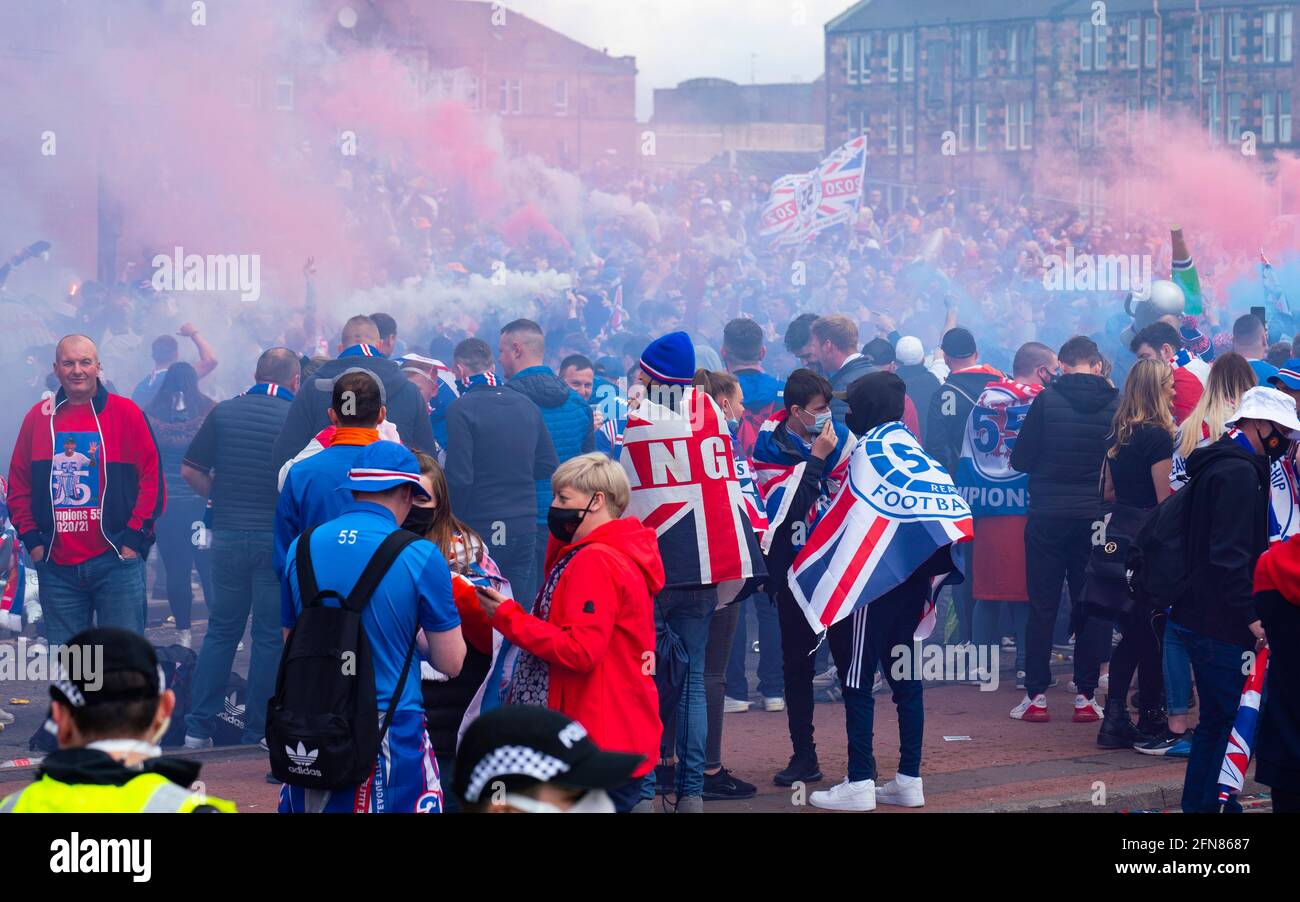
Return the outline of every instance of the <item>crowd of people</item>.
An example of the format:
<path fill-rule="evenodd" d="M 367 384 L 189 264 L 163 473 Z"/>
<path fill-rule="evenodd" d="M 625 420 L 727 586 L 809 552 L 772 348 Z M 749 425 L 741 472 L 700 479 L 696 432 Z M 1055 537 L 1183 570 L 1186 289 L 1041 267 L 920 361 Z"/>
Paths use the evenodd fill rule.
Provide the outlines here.
<path fill-rule="evenodd" d="M 1048 254 L 1133 251 L 1167 260 L 1156 232 L 1093 226 L 1076 213 L 912 197 L 893 210 L 880 190 L 868 190 L 859 220 L 793 249 L 756 251 L 747 238 L 767 186 L 731 172 L 706 181 L 646 176 L 616 185 L 645 216 L 596 217 L 572 243 L 553 228 L 454 228 L 455 195 L 415 214 L 395 172 L 357 180 L 357 228 L 385 236 L 392 253 L 366 276 L 372 284 L 454 288 L 495 270 L 564 273 L 569 288 L 520 303 L 357 315 L 331 323 L 306 265 L 306 302 L 289 315 L 242 309 L 216 338 L 177 318 L 169 299 L 138 284 L 87 285 L 47 313 L 63 340 L 30 353 L 32 405 L 20 425 L 7 478 L 7 514 L 39 579 L 40 634 L 54 647 L 107 641 L 120 650 L 122 677 L 105 696 L 68 678 L 53 689 L 47 789 L 0 808 L 95 804 L 67 789 L 99 753 L 130 769 L 156 757 L 176 702 L 153 675 L 145 634 L 149 591 L 168 599 L 176 644 L 190 648 L 195 583 L 209 613 L 179 734 L 190 749 L 217 743 L 234 660 L 252 624 L 240 742 L 267 747 L 284 811 L 605 810 L 700 812 L 705 801 L 752 798 L 759 778 L 785 786 L 824 782 L 812 725 L 816 697 L 829 686 L 843 702 L 850 757 L 842 781 L 810 794 L 811 805 L 844 810 L 923 805 L 923 682 L 889 666 L 915 640 L 1011 653 L 1021 699 L 1009 716 L 1026 724 L 1048 721 L 1053 650 L 1072 656 L 1072 721 L 1097 724 L 1096 745 L 1188 759 L 1183 809 L 1218 810 L 1217 779 L 1247 664 L 1268 644 L 1273 662 L 1255 759 L 1280 811 L 1300 800 L 1300 722 L 1289 701 L 1298 570 L 1289 566 L 1300 521 L 1296 474 L 1300 359 L 1290 359 L 1290 308 L 1234 318 L 1206 292 L 1204 316 L 1183 315 L 1183 290 L 1170 282 L 1131 312 L 1043 286 Z M 855 514 L 847 485 L 879 444 L 968 516 L 890 578 L 848 579 L 843 613 L 818 608 L 817 557 Z M 1135 598 L 1123 556 L 1176 495 L 1182 495 L 1187 577 L 1176 597 Z M 726 716 L 757 705 L 788 715 L 790 763 L 774 775 L 740 775 L 727 768 Z M 898 710 L 900 759 L 895 775 L 882 779 L 873 752 L 873 696 L 887 687 Z M 361 667 L 340 683 L 322 649 L 352 648 Z M 750 616 L 758 622 L 758 702 L 750 701 Z M 590 740 L 590 774 L 565 782 L 575 749 Z"/>

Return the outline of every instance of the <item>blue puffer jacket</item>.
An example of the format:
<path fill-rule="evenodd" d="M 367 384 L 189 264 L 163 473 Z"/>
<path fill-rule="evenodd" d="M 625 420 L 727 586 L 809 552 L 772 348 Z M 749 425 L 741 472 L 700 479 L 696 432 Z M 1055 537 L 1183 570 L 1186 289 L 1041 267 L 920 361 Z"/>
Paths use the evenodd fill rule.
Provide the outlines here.
<path fill-rule="evenodd" d="M 546 366 L 538 365 L 521 370 L 506 383 L 507 387 L 518 391 L 537 405 L 552 440 L 559 463 L 595 449 L 592 411 L 589 405 Z M 538 523 L 545 523 L 547 511 L 551 504 L 552 496 L 549 480 L 537 481 Z"/>

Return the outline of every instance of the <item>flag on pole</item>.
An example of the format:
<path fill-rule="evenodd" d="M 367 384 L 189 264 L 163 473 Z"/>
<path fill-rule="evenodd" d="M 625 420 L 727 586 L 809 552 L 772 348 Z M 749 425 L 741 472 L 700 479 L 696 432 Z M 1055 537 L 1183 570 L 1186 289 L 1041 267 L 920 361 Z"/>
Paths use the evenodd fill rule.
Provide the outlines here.
<path fill-rule="evenodd" d="M 1261 277 L 1267 302 L 1272 304 L 1282 313 L 1290 315 L 1291 311 L 1288 299 L 1278 283 L 1275 271 L 1261 248 L 1260 256 Z"/>
<path fill-rule="evenodd" d="M 1261 701 L 1268 666 L 1269 650 L 1266 645 L 1258 653 L 1245 683 L 1219 775 L 1219 804 L 1224 805 L 1243 788 L 1257 728 Z"/>
<path fill-rule="evenodd" d="M 916 439 L 901 422 L 894 421 L 875 427 L 856 443 L 849 462 L 847 478 L 794 562 L 789 579 L 792 591 L 815 633 L 821 633 L 853 612 L 902 584 L 943 547 L 970 541 L 973 536 L 972 512 L 941 465 L 923 451 Z M 917 638 L 924 638 L 932 627 L 934 596 L 952 574 L 932 580 L 929 602 L 917 631 Z M 963 556 L 954 554 L 955 574 L 964 579 Z"/>
<path fill-rule="evenodd" d="M 861 201 L 866 161 L 866 136 L 858 136 L 838 148 L 815 169 L 808 173 L 782 176 L 773 183 L 768 202 L 761 213 L 759 235 L 779 245 L 798 244 L 829 227 L 856 221 Z"/>

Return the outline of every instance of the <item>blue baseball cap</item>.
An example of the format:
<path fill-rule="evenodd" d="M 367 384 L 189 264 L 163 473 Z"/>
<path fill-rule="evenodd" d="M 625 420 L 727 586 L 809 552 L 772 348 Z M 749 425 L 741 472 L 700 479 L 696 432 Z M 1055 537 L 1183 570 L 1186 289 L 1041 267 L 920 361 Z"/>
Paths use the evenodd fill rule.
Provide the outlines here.
<path fill-rule="evenodd" d="M 1273 385 L 1281 384 L 1292 390 L 1300 390 L 1300 358 L 1291 358 L 1279 370 L 1277 374 L 1268 377 L 1267 381 Z"/>
<path fill-rule="evenodd" d="M 375 493 L 385 491 L 404 484 L 410 484 L 418 496 L 426 500 L 431 500 L 431 496 L 419 482 L 420 472 L 418 461 L 413 453 L 398 443 L 387 441 L 377 441 L 367 446 L 359 453 L 341 487 L 350 491 Z"/>

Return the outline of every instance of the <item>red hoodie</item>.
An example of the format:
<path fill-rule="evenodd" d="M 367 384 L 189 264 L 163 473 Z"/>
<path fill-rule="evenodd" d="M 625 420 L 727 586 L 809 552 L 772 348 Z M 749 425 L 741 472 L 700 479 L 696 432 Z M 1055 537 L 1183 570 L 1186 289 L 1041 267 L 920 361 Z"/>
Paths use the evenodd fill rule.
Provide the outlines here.
<path fill-rule="evenodd" d="M 580 542 L 564 546 L 552 538 L 547 553 L 547 573 L 560 555 L 575 547 L 582 549 L 570 559 L 552 595 L 549 620 L 543 621 L 527 613 L 512 599 L 500 605 L 491 623 L 506 639 L 550 664 L 548 706 L 581 723 L 601 749 L 643 755 L 645 759 L 632 776 L 644 776 L 657 764 L 662 726 L 658 714 L 658 696 L 651 667 L 647 667 L 656 646 L 653 600 L 665 579 L 656 533 L 631 516 L 601 525 Z"/>

